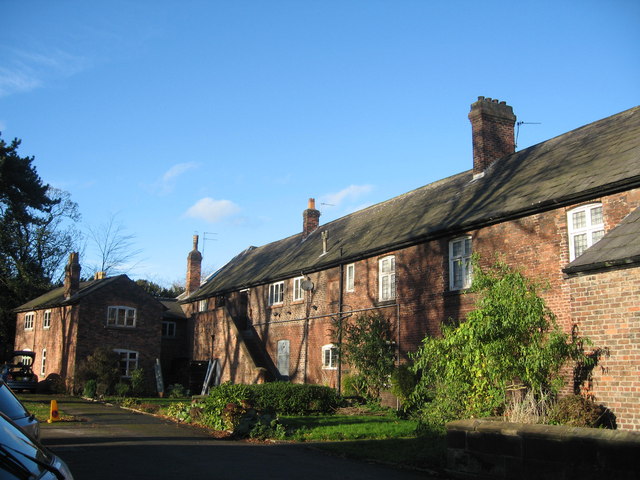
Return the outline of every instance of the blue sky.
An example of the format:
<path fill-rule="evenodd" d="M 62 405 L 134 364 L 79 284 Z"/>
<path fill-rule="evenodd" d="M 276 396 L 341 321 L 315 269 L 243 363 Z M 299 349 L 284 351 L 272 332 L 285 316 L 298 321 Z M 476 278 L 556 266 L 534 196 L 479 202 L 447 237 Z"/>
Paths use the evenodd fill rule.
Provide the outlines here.
<path fill-rule="evenodd" d="M 36 168 L 45 182 L 69 192 L 82 213 L 81 229 L 99 226 L 115 214 L 143 252 L 129 273 L 132 278 L 147 278 L 166 285 L 183 278 L 193 233 L 205 234 L 203 267 L 210 273 L 250 245 L 262 245 L 300 232 L 307 199 L 315 197 L 323 223 L 472 167 L 469 108 L 479 95 L 503 100 L 513 107 L 519 121 L 540 123 L 520 127 L 518 150 L 640 104 L 640 2 L 630 0 L 545 2 L 388 0 L 118 1 L 0 1 L 0 130 L 4 139 L 22 138 L 21 155 L 34 155 Z M 81 262 L 88 264 L 96 260 L 88 247 Z"/>

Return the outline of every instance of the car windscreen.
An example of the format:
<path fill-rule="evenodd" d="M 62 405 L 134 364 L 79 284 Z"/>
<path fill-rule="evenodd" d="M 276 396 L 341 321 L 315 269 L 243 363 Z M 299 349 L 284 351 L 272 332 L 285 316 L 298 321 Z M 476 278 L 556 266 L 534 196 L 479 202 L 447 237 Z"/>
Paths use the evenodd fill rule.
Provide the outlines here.
<path fill-rule="evenodd" d="M 15 471 L 18 469 L 27 471 L 37 478 L 47 469 L 43 465 L 49 464 L 52 458 L 40 445 L 36 443 L 27 436 L 17 427 L 4 418 L 0 416 L 0 462 L 3 470 Z M 0 472 L 0 478 L 2 478 L 2 472 Z"/>
<path fill-rule="evenodd" d="M 23 406 L 6 384 L 0 382 L 0 411 L 10 418 L 14 419 L 23 418 L 29 415 Z"/>

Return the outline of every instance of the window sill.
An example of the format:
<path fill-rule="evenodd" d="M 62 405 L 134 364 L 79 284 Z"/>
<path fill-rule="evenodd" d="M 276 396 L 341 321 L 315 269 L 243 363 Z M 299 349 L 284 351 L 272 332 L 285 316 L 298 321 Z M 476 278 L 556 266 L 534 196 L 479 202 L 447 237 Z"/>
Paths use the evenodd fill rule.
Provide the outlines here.
<path fill-rule="evenodd" d="M 446 297 L 451 296 L 458 296 L 470 292 L 470 287 L 466 287 L 468 288 L 464 288 L 456 290 L 448 290 L 444 292 L 444 296 Z"/>
<path fill-rule="evenodd" d="M 375 302 L 375 306 L 379 306 L 377 307 L 383 306 L 387 306 L 396 304 L 396 299 L 392 299 L 388 300 L 379 300 Z"/>
<path fill-rule="evenodd" d="M 332 367 L 322 366 L 322 370 L 324 370 L 337 371 L 337 367 Z"/>

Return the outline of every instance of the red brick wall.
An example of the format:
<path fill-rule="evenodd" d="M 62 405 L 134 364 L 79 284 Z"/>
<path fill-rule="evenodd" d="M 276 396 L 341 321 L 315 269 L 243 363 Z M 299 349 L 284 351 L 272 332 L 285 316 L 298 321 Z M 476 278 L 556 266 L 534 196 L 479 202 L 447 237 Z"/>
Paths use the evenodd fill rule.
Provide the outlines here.
<path fill-rule="evenodd" d="M 375 308 L 392 321 L 397 337 L 401 362 L 406 360 L 409 352 L 416 351 L 425 335 L 439 335 L 441 324 L 449 319 L 462 320 L 475 304 L 473 294 L 449 290 L 449 241 L 461 235 L 454 235 L 355 262 L 355 290 L 343 293 L 343 312 L 353 311 L 352 317 Z M 292 381 L 336 385 L 337 371 L 322 369 L 321 347 L 335 341 L 333 330 L 339 303 L 340 271 L 337 267 L 308 275 L 315 285 L 314 291 L 305 293 L 303 302 L 292 302 L 293 278 L 285 281 L 284 304 L 275 306 L 267 306 L 268 284 L 250 289 L 248 315 L 272 359 L 277 362 L 277 340 L 290 340 L 290 376 Z M 480 254 L 482 264 L 490 265 L 496 257 L 524 271 L 526 275 L 547 285 L 544 295 L 548 305 L 557 316 L 561 326 L 568 332 L 576 321 L 571 308 L 570 286 L 561 271 L 569 262 L 567 223 L 567 211 L 580 205 L 573 205 L 465 233 L 472 237 L 473 251 Z M 194 360 L 208 348 L 206 340 L 212 333 L 230 343 L 225 347 L 233 359 L 228 364 L 231 369 L 242 363 L 240 351 L 227 334 L 224 320 L 198 314 L 194 326 Z M 640 189 L 589 201 L 584 203 L 602 202 L 607 230 L 611 229 L 640 204 Z M 389 253 L 396 256 L 396 302 L 379 303 L 378 298 L 378 260 Z M 222 355 L 224 351 L 216 346 L 216 352 Z"/>
<path fill-rule="evenodd" d="M 636 430 L 640 430 L 640 301 L 640 268 L 632 268 L 569 278 L 572 301 L 571 312 L 581 334 L 590 338 L 593 343 L 593 348 L 602 350 L 602 354 L 592 372 L 592 378 L 585 386 L 585 392 L 592 396 L 596 402 L 604 404 L 615 414 L 618 428 Z"/>
<path fill-rule="evenodd" d="M 128 279 L 121 278 L 97 290 L 78 305 L 79 324 L 78 329 L 76 364 L 82 362 L 96 347 L 101 346 L 111 349 L 120 349 L 138 351 L 138 367 L 144 369 L 148 385 L 155 388 L 154 371 L 155 359 L 160 358 L 162 305 Z M 113 327 L 106 326 L 108 306 L 122 306 L 136 308 L 136 328 Z"/>
<path fill-rule="evenodd" d="M 156 358 L 160 357 L 162 305 L 126 278 L 120 278 L 106 285 L 84 298 L 77 305 L 51 308 L 51 328 L 43 329 L 42 322 L 45 309 L 35 310 L 36 316 L 33 331 L 24 331 L 24 313 L 17 314 L 17 330 L 15 344 L 16 349 L 29 349 L 36 352 L 35 371 L 41 380 L 52 374 L 63 376 L 69 386 L 73 385 L 73 377 L 78 363 L 82 361 L 99 346 L 115 349 L 133 350 L 139 353 L 139 366 L 145 370 L 149 386 L 155 386 L 153 370 Z M 107 311 L 109 306 L 125 306 L 137 308 L 137 320 L 135 328 L 106 327 Z M 45 376 L 41 376 L 41 355 L 44 348 L 48 349 Z"/>
<path fill-rule="evenodd" d="M 68 372 L 73 370 L 73 362 L 76 352 L 77 320 L 75 311 L 70 307 L 57 307 L 49 309 L 42 309 L 34 311 L 35 317 L 34 328 L 30 330 L 24 330 L 24 317 L 28 312 L 18 314 L 15 344 L 14 349 L 19 350 L 30 350 L 36 353 L 35 363 L 33 369 L 41 381 L 52 375 L 59 375 L 65 379 Z M 44 311 L 51 311 L 50 328 L 43 328 Z M 42 357 L 43 349 L 46 349 L 46 359 L 44 376 L 42 372 Z"/>

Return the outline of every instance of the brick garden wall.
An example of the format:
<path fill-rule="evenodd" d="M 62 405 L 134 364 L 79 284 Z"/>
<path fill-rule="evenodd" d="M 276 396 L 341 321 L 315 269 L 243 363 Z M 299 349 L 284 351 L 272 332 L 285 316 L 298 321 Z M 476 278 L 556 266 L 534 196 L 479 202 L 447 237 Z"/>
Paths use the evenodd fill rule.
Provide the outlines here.
<path fill-rule="evenodd" d="M 453 478 L 497 480 L 501 479 L 520 480 L 602 480 L 624 480 L 638 478 L 637 459 L 640 449 L 640 433 L 574 427 L 512 423 L 485 419 L 481 420 L 461 420 L 447 423 L 447 471 Z"/>

